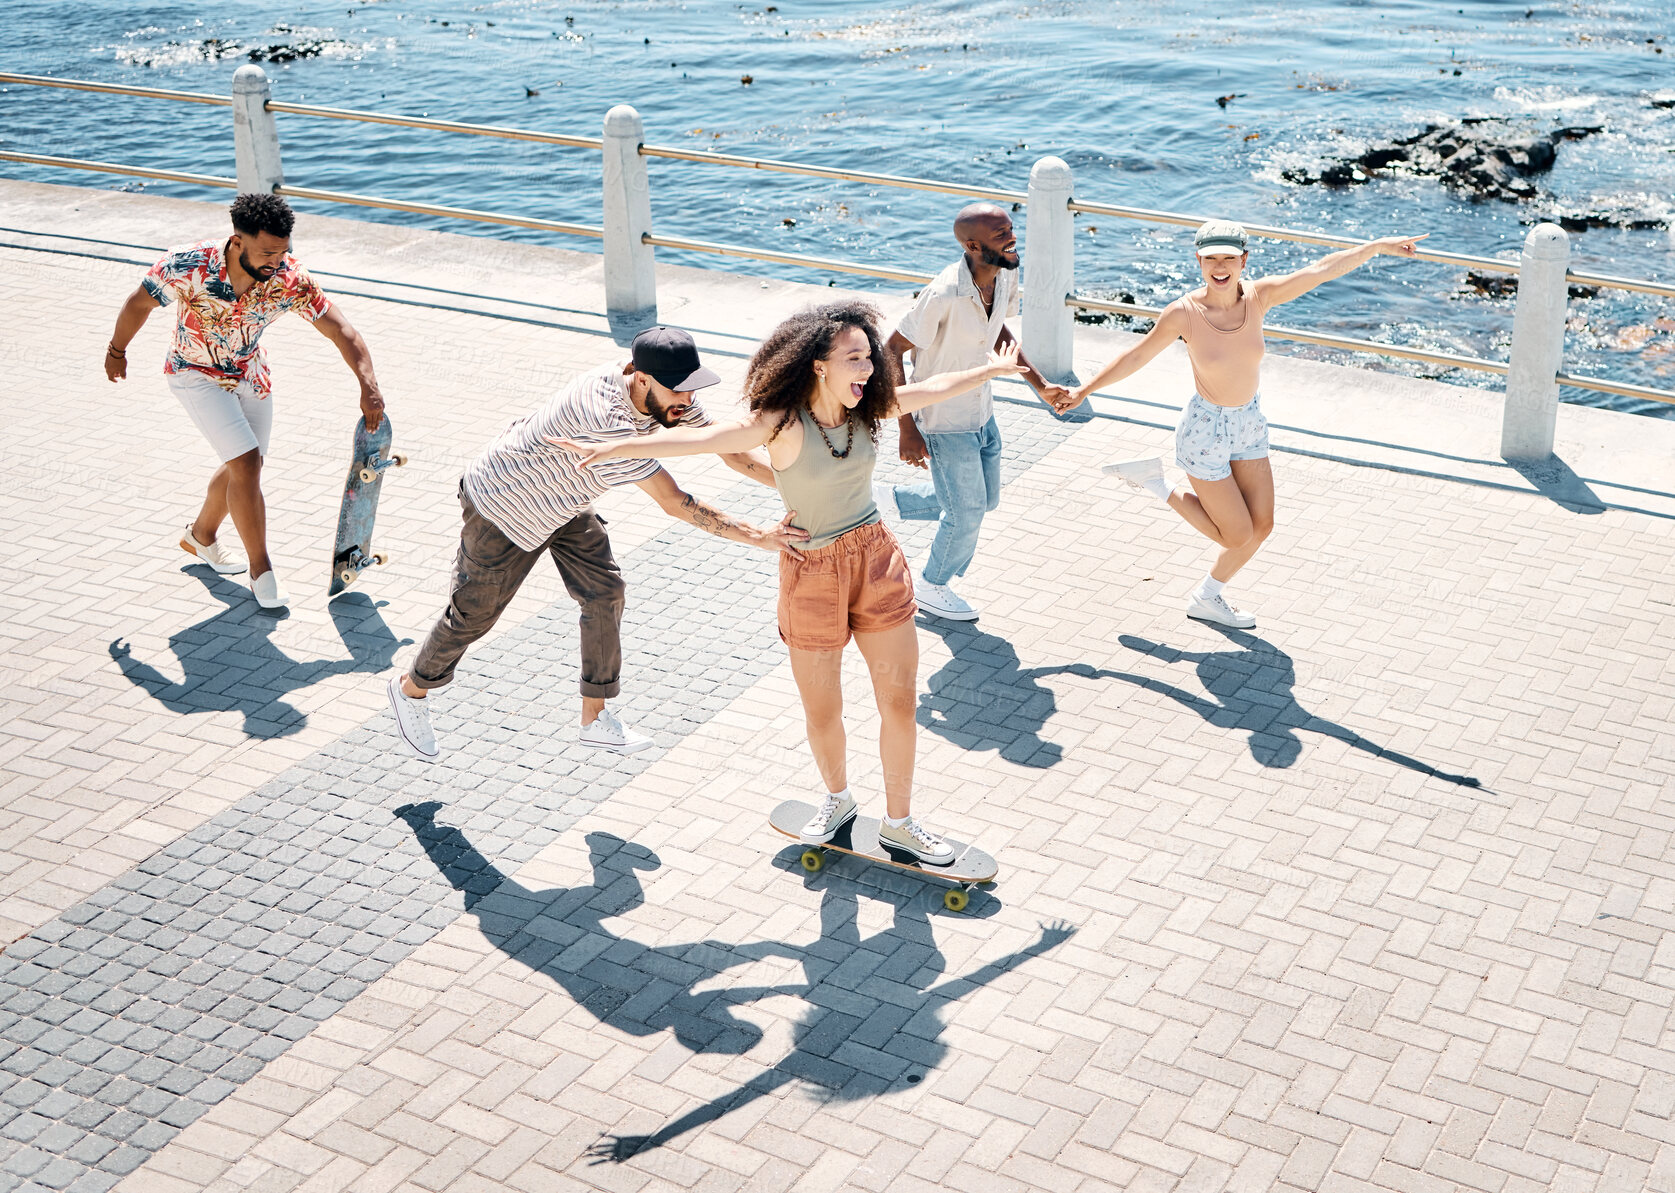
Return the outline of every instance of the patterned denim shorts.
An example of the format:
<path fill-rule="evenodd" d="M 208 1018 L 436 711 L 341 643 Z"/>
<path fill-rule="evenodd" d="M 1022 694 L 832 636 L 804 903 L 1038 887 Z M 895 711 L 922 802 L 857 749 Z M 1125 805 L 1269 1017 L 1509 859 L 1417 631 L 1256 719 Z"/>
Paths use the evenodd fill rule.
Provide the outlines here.
<path fill-rule="evenodd" d="M 1259 405 L 1259 394 L 1239 407 L 1218 406 L 1195 393 L 1184 409 L 1177 428 L 1175 462 L 1193 478 L 1210 481 L 1224 480 L 1232 474 L 1229 461 L 1265 458 L 1269 455 L 1268 425 Z"/>

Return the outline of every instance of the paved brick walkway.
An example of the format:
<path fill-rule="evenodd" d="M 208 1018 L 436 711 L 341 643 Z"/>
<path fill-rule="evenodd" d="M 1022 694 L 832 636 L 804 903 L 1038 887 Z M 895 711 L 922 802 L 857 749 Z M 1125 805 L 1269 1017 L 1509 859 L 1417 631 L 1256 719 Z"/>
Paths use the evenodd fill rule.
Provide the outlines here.
<path fill-rule="evenodd" d="M 985 613 L 973 626 L 923 620 L 919 807 L 999 855 L 1002 882 L 954 916 L 922 881 L 841 859 L 810 877 L 764 822 L 774 801 L 815 783 L 772 614 L 773 560 L 671 522 L 636 492 L 603 505 L 631 588 L 624 708 L 659 748 L 608 766 L 573 746 L 574 605 L 543 571 L 439 701 L 440 766 L 391 756 L 380 682 L 439 607 L 458 518 L 452 488 L 463 459 L 573 370 L 611 357 L 595 258 L 339 221 L 304 220 L 297 245 L 369 338 L 411 466 L 392 476 L 381 527 L 397 561 L 328 609 L 309 574 L 331 536 L 353 391 L 330 345 L 294 320 L 269 334 L 281 398 L 269 502 L 297 606 L 286 620 L 260 616 L 239 587 L 185 565 L 172 540 L 195 504 L 206 455 L 151 367 L 162 328 L 142 334 L 128 386 L 107 387 L 95 366 L 114 309 L 156 247 L 218 226 L 214 206 L 0 182 L 0 351 L 4 393 L 0 828 L 0 1190 L 886 1189 L 1675 1190 L 1675 1064 L 1665 1036 L 1671 1002 L 1670 630 L 1670 424 L 1565 410 L 1558 471 L 1523 475 L 1496 461 L 1489 398 L 1441 386 L 1275 359 L 1264 399 L 1276 427 L 1281 528 L 1237 591 L 1263 618 L 1257 633 L 1218 632 L 1179 615 L 1206 550 L 1173 516 L 1097 478 L 1096 462 L 1167 442 L 1179 360 L 1067 424 L 1003 386 L 1007 490 L 966 587 Z M 663 318 L 691 325 L 729 383 L 774 313 L 831 291 L 670 268 L 662 272 Z M 776 499 L 712 461 L 676 462 L 682 483 L 765 522 Z M 853 785 L 876 792 L 875 726 L 851 658 Z M 65 296 L 44 329 L 34 308 L 43 287 Z M 908 523 L 903 541 L 922 554 L 930 527 Z"/>

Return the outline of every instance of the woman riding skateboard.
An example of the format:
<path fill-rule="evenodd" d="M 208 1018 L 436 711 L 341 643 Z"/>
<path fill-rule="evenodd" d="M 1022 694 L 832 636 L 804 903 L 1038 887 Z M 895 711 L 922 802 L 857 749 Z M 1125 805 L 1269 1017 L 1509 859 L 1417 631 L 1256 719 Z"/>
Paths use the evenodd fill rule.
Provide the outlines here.
<path fill-rule="evenodd" d="M 915 756 L 918 647 L 912 577 L 898 542 L 880 518 L 871 490 L 879 424 L 1019 370 L 1016 344 L 990 354 L 986 365 L 896 387 L 877 327 L 879 312 L 864 302 L 843 302 L 806 309 L 783 322 L 759 347 L 749 367 L 744 387 L 751 418 L 739 423 L 657 432 L 634 441 L 598 445 L 559 440 L 591 466 L 615 458 L 742 452 L 765 445 L 785 506 L 809 540 L 781 558 L 778 621 L 805 713 L 810 746 L 828 793 L 801 835 L 808 843 L 826 843 L 857 813 L 848 788 L 841 683 L 842 651 L 853 636 L 868 666 L 881 719 L 880 746 L 887 812 L 878 835 L 887 848 L 937 865 L 953 859 L 951 847 L 910 815 Z"/>

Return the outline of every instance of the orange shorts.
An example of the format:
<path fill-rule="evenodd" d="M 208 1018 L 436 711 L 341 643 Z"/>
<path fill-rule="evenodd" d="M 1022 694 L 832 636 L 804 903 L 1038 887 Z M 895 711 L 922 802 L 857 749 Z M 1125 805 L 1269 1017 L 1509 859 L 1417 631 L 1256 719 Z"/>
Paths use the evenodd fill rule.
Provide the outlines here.
<path fill-rule="evenodd" d="M 790 648 L 812 651 L 842 650 L 854 633 L 882 632 L 912 620 L 917 612 L 910 570 L 896 538 L 882 523 L 870 523 L 847 533 L 828 545 L 796 555 L 781 553 L 778 622 L 780 637 Z"/>

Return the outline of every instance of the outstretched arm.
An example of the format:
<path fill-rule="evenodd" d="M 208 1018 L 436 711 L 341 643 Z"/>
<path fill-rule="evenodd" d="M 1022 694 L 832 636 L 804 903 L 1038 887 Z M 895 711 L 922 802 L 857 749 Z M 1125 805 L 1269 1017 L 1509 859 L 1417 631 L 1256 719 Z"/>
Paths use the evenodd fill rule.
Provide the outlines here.
<path fill-rule="evenodd" d="M 682 427 L 626 437 L 607 443 L 594 443 L 546 436 L 547 441 L 579 457 L 582 465 L 592 465 L 614 459 L 666 458 L 703 454 L 738 455 L 766 445 L 772 429 L 766 422 L 753 420 L 748 422 L 720 423 L 702 427 Z"/>
<path fill-rule="evenodd" d="M 1411 257 L 1417 253 L 1417 242 L 1426 238 L 1427 234 L 1414 237 L 1388 237 L 1330 254 L 1295 272 L 1277 277 L 1259 279 L 1252 284 L 1255 294 L 1264 308 L 1275 306 L 1296 298 L 1323 283 L 1349 273 L 1375 256 L 1385 253 Z"/>
<path fill-rule="evenodd" d="M 1056 413 L 1061 412 L 1074 404 L 1069 390 L 1053 383 L 1042 374 L 1030 362 L 1019 344 L 1018 361 L 1022 378 L 1034 391 L 1040 399 Z M 995 348 L 1000 349 L 1018 341 L 1009 327 L 1003 323 L 995 342 Z"/>
<path fill-rule="evenodd" d="M 777 552 L 795 552 L 797 544 L 808 539 L 807 532 L 791 527 L 796 511 L 789 512 L 773 530 L 761 530 L 716 508 L 685 492 L 665 469 L 659 468 L 652 476 L 638 483 L 670 516 L 698 527 L 716 536 Z"/>
<path fill-rule="evenodd" d="M 993 378 L 1020 372 L 1017 343 L 1013 342 L 1005 347 L 992 350 L 985 365 L 977 368 L 938 374 L 923 381 L 899 387 L 891 416 L 909 413 L 969 390 Z"/>
<path fill-rule="evenodd" d="M 1096 390 L 1121 380 L 1137 371 L 1156 357 L 1166 347 L 1184 334 L 1188 317 L 1180 306 L 1172 304 L 1160 314 L 1152 327 L 1139 342 L 1121 351 L 1103 366 L 1089 381 L 1073 390 L 1068 410 L 1079 405 Z"/>
<path fill-rule="evenodd" d="M 113 334 L 108 344 L 103 366 L 109 381 L 116 382 L 126 377 L 126 348 L 153 310 L 159 306 L 158 302 L 142 286 L 136 288 L 128 297 L 119 313 Z"/>
<path fill-rule="evenodd" d="M 384 404 L 375 375 L 369 349 L 360 334 L 343 315 L 339 307 L 334 304 L 313 323 L 314 327 L 331 340 L 356 376 L 361 388 L 360 405 L 369 432 L 376 430 L 383 417 Z"/>
<path fill-rule="evenodd" d="M 1042 922 L 1040 939 L 1024 948 L 987 964 L 967 975 L 949 979 L 926 991 L 925 997 L 959 998 L 971 990 L 984 986 L 1033 957 L 1045 953 L 1075 934 L 1077 929 L 1065 921 L 1057 920 L 1049 924 Z"/>

